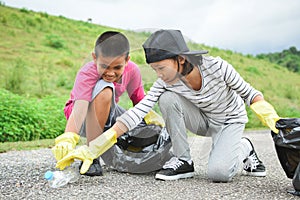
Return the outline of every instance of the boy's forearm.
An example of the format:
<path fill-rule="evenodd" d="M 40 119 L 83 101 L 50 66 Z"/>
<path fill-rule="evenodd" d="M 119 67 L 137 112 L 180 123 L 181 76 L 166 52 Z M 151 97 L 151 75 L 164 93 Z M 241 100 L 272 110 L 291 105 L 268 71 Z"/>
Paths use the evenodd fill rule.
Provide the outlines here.
<path fill-rule="evenodd" d="M 65 132 L 73 132 L 78 134 L 80 129 L 76 124 L 75 122 L 74 115 L 73 117 L 72 113 L 67 121 L 66 127 L 65 128 Z"/>
<path fill-rule="evenodd" d="M 72 112 L 68 120 L 66 125 L 65 132 L 72 132 L 79 133 L 82 125 L 86 117 L 86 115 L 88 108 L 89 102 L 84 100 L 77 100 L 74 104 L 74 106 L 72 110 Z"/>
<path fill-rule="evenodd" d="M 117 137 L 119 137 L 124 134 L 124 133 L 128 131 L 128 129 L 122 122 L 118 121 L 111 127 L 117 132 Z"/>

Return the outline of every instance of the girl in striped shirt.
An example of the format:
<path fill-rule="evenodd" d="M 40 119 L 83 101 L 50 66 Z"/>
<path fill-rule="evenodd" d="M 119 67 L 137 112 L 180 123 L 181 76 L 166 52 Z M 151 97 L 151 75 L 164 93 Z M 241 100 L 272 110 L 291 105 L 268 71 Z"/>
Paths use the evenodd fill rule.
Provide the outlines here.
<path fill-rule="evenodd" d="M 190 51 L 187 46 L 180 31 L 176 30 L 159 30 L 152 34 L 143 45 L 147 61 L 157 74 L 158 78 L 148 93 L 139 103 L 119 117 L 115 125 L 101 136 L 95 139 L 94 146 L 84 147 L 68 157 L 89 160 L 79 155 L 88 152 L 95 156 L 102 153 L 113 144 L 118 136 L 138 125 L 154 105 L 158 102 L 172 142 L 174 157 L 164 165 L 162 169 L 155 175 L 156 179 L 167 180 L 174 180 L 192 177 L 194 173 L 194 165 L 190 153 L 190 148 L 187 139 L 187 129 L 197 135 L 212 137 L 212 144 L 208 164 L 208 177 L 215 182 L 229 182 L 239 170 L 240 163 L 244 162 L 244 170 L 247 174 L 255 176 L 266 176 L 265 167 L 258 157 L 250 140 L 241 136 L 248 120 L 245 108 L 245 103 L 252 108 L 264 124 L 270 127 L 275 132 L 279 132 L 275 127 L 275 123 L 279 118 L 272 106 L 264 100 L 262 93 L 255 89 L 241 77 L 235 69 L 226 61 L 218 57 L 202 56 L 208 51 Z M 67 159 L 58 162 L 58 166 L 63 168 Z M 103 142 L 100 146 L 99 140 Z"/>

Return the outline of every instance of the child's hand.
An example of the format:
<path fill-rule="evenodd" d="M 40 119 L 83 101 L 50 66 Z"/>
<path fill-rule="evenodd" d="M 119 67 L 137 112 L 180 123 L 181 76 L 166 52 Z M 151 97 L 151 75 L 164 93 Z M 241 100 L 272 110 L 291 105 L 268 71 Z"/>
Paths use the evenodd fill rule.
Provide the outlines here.
<path fill-rule="evenodd" d="M 77 149 L 67 154 L 67 155 L 57 162 L 56 167 L 60 169 L 61 170 L 65 169 L 65 167 L 69 166 L 73 163 L 75 159 L 78 159 L 83 161 L 83 163 L 81 167 L 80 172 L 82 174 L 86 173 L 90 167 L 90 166 L 93 162 L 93 161 L 96 157 L 91 151 L 89 147 L 85 145 L 83 145 Z"/>
<path fill-rule="evenodd" d="M 73 151 L 80 137 L 78 134 L 71 132 L 66 132 L 59 136 L 55 139 L 55 145 L 52 149 L 52 153 L 53 153 L 57 161 L 61 159 L 65 156 L 70 152 Z"/>
<path fill-rule="evenodd" d="M 64 157 L 60 160 L 57 163 L 56 167 L 61 169 L 61 170 L 68 166 L 73 162 L 74 162 L 74 159 L 78 159 L 83 161 L 82 168 L 81 166 L 80 173 L 82 174 L 86 173 L 93 162 L 93 160 L 97 158 L 114 145 L 117 141 L 117 135 L 116 131 L 112 128 L 110 128 L 95 139 L 90 142 L 88 147 L 85 145 L 69 153 Z"/>
<path fill-rule="evenodd" d="M 261 100 L 251 104 L 250 108 L 255 112 L 255 113 L 263 124 L 269 127 L 274 133 L 278 133 L 279 131 L 275 126 L 277 121 L 280 119 L 272 105 L 268 103 L 268 102 L 264 100 Z"/>
<path fill-rule="evenodd" d="M 144 119 L 146 123 L 147 124 L 151 124 L 158 125 L 162 127 L 166 126 L 165 125 L 163 118 L 157 113 L 155 111 L 151 110 L 150 110 L 146 116 L 145 115 Z"/>

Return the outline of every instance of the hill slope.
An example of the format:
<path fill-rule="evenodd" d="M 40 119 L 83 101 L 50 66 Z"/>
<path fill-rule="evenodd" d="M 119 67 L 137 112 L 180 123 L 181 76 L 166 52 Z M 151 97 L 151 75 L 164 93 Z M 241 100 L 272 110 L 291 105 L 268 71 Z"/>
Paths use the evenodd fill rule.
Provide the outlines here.
<path fill-rule="evenodd" d="M 4 88 L 20 95 L 32 97 L 42 97 L 49 95 L 67 98 L 73 85 L 74 79 L 78 70 L 86 61 L 91 60 L 91 53 L 93 49 L 94 42 L 99 34 L 107 30 L 118 30 L 118 29 L 65 18 L 64 16 L 57 17 L 42 13 L 35 12 L 24 9 L 15 9 L 0 5 L 0 36 L 1 40 L 0 47 L 0 88 Z M 264 93 L 265 97 L 270 103 L 274 105 L 280 116 L 287 117 L 300 117 L 300 74 L 293 73 L 282 67 L 269 61 L 256 58 L 250 55 L 247 56 L 227 50 L 222 50 L 215 47 L 209 47 L 199 44 L 193 43 L 189 43 L 190 49 L 205 49 L 209 50 L 209 55 L 222 57 L 232 64 L 243 77 L 255 87 Z M 143 75 L 143 81 L 147 89 L 156 78 L 154 72 L 145 64 L 143 52 L 141 46 L 149 34 L 147 33 L 136 33 L 131 31 L 121 30 L 129 38 L 131 45 L 131 56 L 132 60 L 139 64 Z M 254 127 L 260 124 L 255 118 L 251 112 L 249 112 L 250 122 L 247 127 Z M 125 107 L 129 104 L 125 103 Z"/>
<path fill-rule="evenodd" d="M 272 53 L 266 54 L 260 54 L 256 56 L 257 58 L 264 59 L 268 59 L 270 62 L 275 63 L 287 68 L 288 69 L 293 72 L 296 72 L 300 74 L 300 51 L 298 51 L 296 47 L 291 47 L 288 49 L 284 50 L 281 52 Z"/>

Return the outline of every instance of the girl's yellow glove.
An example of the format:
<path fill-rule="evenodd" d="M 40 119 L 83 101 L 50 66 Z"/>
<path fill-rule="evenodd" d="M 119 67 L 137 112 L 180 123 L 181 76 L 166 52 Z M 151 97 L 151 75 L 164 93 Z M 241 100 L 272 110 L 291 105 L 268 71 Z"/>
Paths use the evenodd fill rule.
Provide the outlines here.
<path fill-rule="evenodd" d="M 260 101 L 258 101 L 250 105 L 250 107 L 258 117 L 260 120 L 264 125 L 269 127 L 274 133 L 278 133 L 279 131 L 275 126 L 277 121 L 280 119 L 272 105 L 267 102 L 268 101 L 262 100 Z"/>
<path fill-rule="evenodd" d="M 150 110 L 144 118 L 145 121 L 147 125 L 152 124 L 157 125 L 163 127 L 165 126 L 164 120 L 163 119 L 159 114 L 152 110 Z"/>

